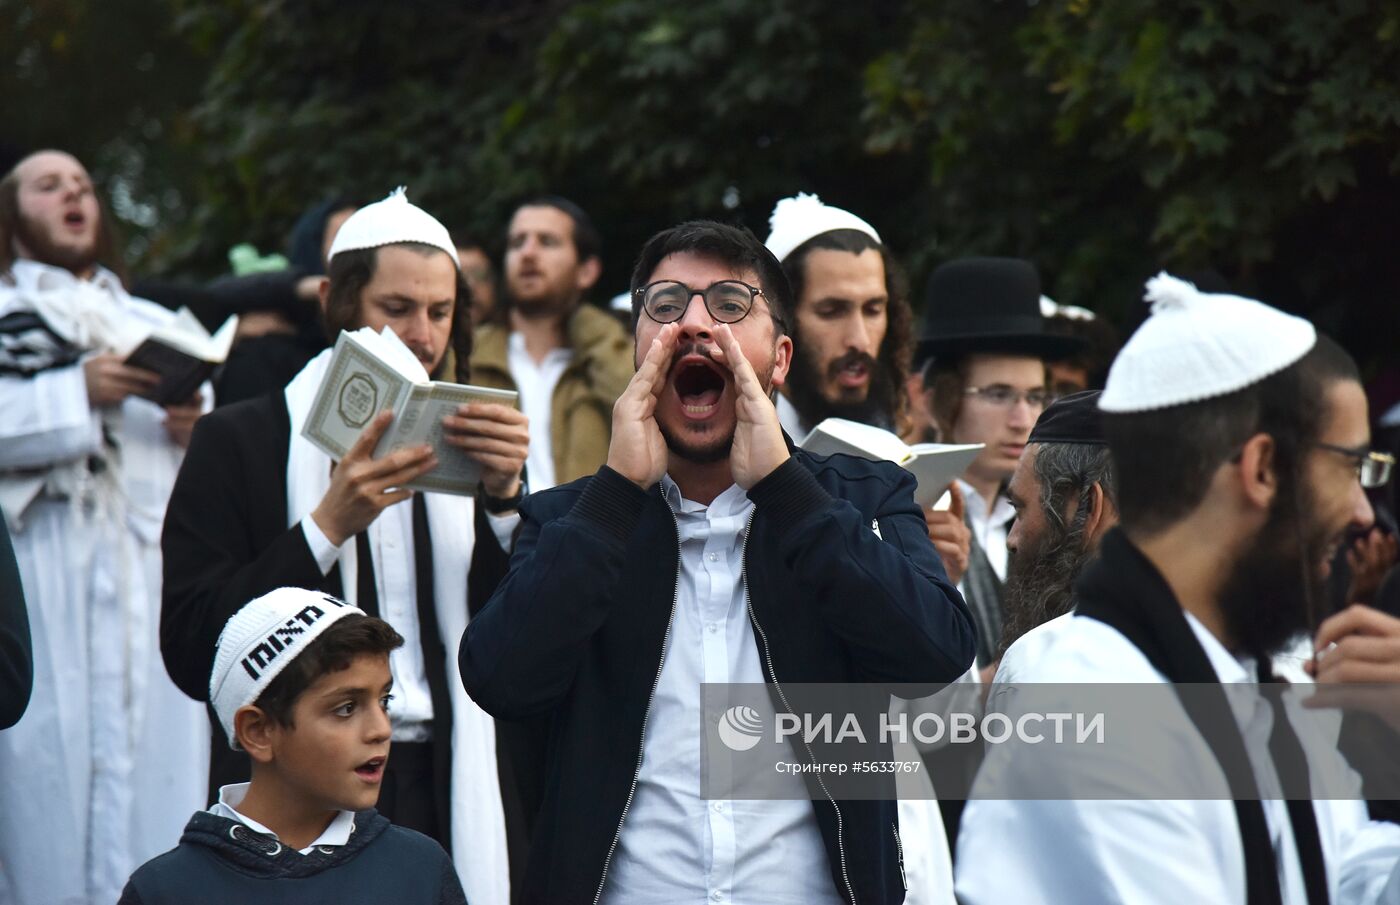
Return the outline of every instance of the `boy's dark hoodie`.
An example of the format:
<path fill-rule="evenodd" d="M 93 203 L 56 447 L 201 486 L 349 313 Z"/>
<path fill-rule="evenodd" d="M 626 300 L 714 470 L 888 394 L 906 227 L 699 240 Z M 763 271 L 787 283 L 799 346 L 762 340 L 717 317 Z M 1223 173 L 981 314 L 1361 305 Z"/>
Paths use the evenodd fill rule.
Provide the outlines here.
<path fill-rule="evenodd" d="M 344 846 L 321 846 L 306 855 L 281 845 L 275 838 L 257 833 L 240 822 L 202 811 L 192 816 L 176 848 L 146 863 L 131 876 L 118 905 L 183 905 L 195 901 L 208 905 L 257 902 L 261 905 L 324 903 L 401 903 L 405 905 L 466 905 L 465 897 L 449 857 L 438 844 L 422 834 L 394 825 L 371 808 L 356 813 L 353 832 Z"/>

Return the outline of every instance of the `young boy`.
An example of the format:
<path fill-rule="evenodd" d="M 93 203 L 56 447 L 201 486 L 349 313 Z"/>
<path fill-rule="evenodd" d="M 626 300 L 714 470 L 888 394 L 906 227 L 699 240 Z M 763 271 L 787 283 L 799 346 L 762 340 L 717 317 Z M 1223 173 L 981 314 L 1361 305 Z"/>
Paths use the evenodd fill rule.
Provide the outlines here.
<path fill-rule="evenodd" d="M 466 903 L 451 861 L 440 845 L 415 831 L 391 825 L 374 810 L 389 753 L 391 728 L 387 708 L 392 682 L 388 655 L 404 641 L 388 624 L 325 594 L 283 587 L 247 604 L 230 619 L 220 636 L 210 684 L 210 701 L 233 746 L 247 751 L 252 761 L 252 782 L 221 787 L 217 805 L 192 817 L 177 847 L 140 867 L 129 881 L 118 905 L 200 902 L 207 903 Z"/>

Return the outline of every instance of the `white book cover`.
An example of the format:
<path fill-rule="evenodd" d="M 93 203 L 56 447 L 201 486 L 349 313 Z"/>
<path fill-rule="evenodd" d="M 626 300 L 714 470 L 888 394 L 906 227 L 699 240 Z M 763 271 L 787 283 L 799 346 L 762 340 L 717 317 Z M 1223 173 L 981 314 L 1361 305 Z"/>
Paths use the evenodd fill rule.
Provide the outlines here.
<path fill-rule="evenodd" d="M 805 451 L 820 455 L 845 454 L 878 461 L 889 461 L 900 465 L 913 474 L 917 480 L 916 501 L 923 507 L 934 506 L 952 481 L 962 475 L 983 448 L 985 444 L 947 444 L 927 443 L 910 446 L 893 433 L 884 429 L 846 419 L 827 418 L 816 426 L 799 445 Z"/>
<path fill-rule="evenodd" d="M 185 402 L 193 396 L 198 388 L 228 356 L 236 335 L 239 319 L 237 315 L 229 316 L 212 336 L 186 307 L 181 307 L 170 324 L 156 328 L 136 342 L 124 361 L 127 365 L 155 372 L 161 376 L 161 381 L 153 391 L 143 396 L 162 405 Z"/>
<path fill-rule="evenodd" d="M 402 447 L 432 444 L 440 465 L 407 485 L 409 489 L 474 496 L 480 479 L 480 466 L 463 451 L 445 440 L 441 420 L 465 403 L 495 403 L 516 406 L 517 392 L 432 380 L 411 350 L 386 326 L 380 334 L 367 327 L 351 332 L 342 330 L 301 435 L 338 461 L 344 457 L 377 413 L 391 409 L 395 416 L 373 453 L 376 459 Z"/>

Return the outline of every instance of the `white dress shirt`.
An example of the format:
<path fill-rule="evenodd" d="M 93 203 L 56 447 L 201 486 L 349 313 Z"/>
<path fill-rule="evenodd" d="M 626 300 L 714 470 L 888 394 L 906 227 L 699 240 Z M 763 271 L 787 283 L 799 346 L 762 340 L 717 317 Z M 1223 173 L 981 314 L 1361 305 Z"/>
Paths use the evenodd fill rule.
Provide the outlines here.
<path fill-rule="evenodd" d="M 260 823 L 239 812 L 237 808 L 246 796 L 250 782 L 221 786 L 217 803 L 209 809 L 209 813 L 240 822 L 255 832 L 278 840 L 277 834 Z M 354 812 L 340 810 L 321 834 L 307 847 L 299 850 L 302 855 L 309 855 L 319 847 L 343 846 L 348 842 L 354 830 Z"/>
<path fill-rule="evenodd" d="M 837 905 L 841 902 L 813 810 L 799 778 L 790 775 L 795 800 L 741 801 L 701 799 L 700 683 L 762 683 L 766 681 L 748 611 L 741 549 L 754 505 L 736 484 L 722 493 L 707 507 L 685 499 L 669 476 L 662 479 L 667 499 L 676 517 L 681 546 L 676 604 L 643 739 L 643 758 L 635 790 L 606 878 L 602 902 L 689 905 L 728 903 L 778 905 Z"/>
<path fill-rule="evenodd" d="M 380 617 L 391 625 L 404 639 L 404 644 L 390 652 L 390 669 L 394 684 L 389 710 L 393 741 L 418 742 L 431 740 L 434 714 L 424 658 L 418 611 L 415 551 L 411 502 L 405 501 L 386 508 L 371 524 L 368 531 Z M 323 575 L 327 574 L 337 561 L 339 550 L 324 534 L 310 515 L 301 522 L 308 545 Z M 501 547 L 509 552 L 513 533 L 521 518 L 516 511 L 501 515 L 488 514 L 488 521 Z M 451 639 L 442 639 L 449 647 L 456 642 Z"/>
<path fill-rule="evenodd" d="M 568 348 L 551 349 L 539 363 L 526 350 L 523 334 L 512 332 L 509 337 L 507 346 L 508 368 L 518 390 L 521 410 L 528 419 L 530 436 L 527 463 L 529 490 L 533 493 L 554 487 L 556 481 L 555 464 L 552 447 L 552 413 L 554 392 L 560 378 L 573 358 L 573 350 Z"/>
<path fill-rule="evenodd" d="M 1087 745 L 1066 750 L 1059 764 L 1052 748 L 1030 753 L 1030 746 L 991 746 L 962 819 L 955 862 L 956 894 L 963 905 L 1011 902 L 1092 905 L 1129 902 L 1150 905 L 1186 902 L 1245 903 L 1244 857 L 1234 806 L 1227 797 L 1197 800 L 1010 800 L 978 796 L 995 777 L 1013 788 L 1044 788 L 1046 771 L 1073 760 L 1079 767 L 1066 775 L 1090 775 L 1122 768 L 1128 753 L 1122 743 L 1102 749 Z M 1377 903 L 1400 855 L 1400 827 L 1368 820 L 1364 801 L 1338 799 L 1313 801 L 1332 902 Z M 1166 683 L 1142 652 L 1113 627 L 1083 616 L 1070 616 L 1047 630 L 1053 637 L 1045 651 L 1018 670 L 1021 683 Z M 1226 789 L 1223 770 L 1201 768 L 1215 760 L 1202 736 L 1182 736 L 1179 729 L 1164 729 L 1162 736 L 1127 742 L 1148 748 L 1139 763 L 1163 763 L 1156 755 L 1168 745 L 1182 752 L 1169 763 L 1181 765 L 1182 774 L 1166 778 L 1173 788 L 1199 788 L 1207 795 Z M 1284 803 L 1266 799 L 1262 802 L 1278 863 L 1284 905 L 1307 905 L 1297 851 Z M 1189 613 L 1187 619 L 1222 683 L 1255 683 L 1253 663 L 1235 658 Z M 1258 695 L 1229 696 L 1247 746 L 1252 752 L 1266 748 L 1273 712 Z M 1350 773 L 1337 751 L 1307 748 L 1311 777 Z M 1261 793 L 1280 788 L 1274 771 L 1253 757 Z M 1184 711 L 1163 713 L 1157 723 L 1190 726 Z M 1094 756 L 1111 748 L 1110 761 L 1099 763 Z M 1037 696 L 1035 710 L 1046 709 L 1046 700 Z M 1073 697 L 1065 697 L 1065 710 L 1073 711 Z"/>
<path fill-rule="evenodd" d="M 965 511 L 971 533 L 983 549 L 993 570 L 1001 581 L 1006 581 L 1008 555 L 1007 538 L 1011 524 L 1015 516 L 1015 511 L 1004 493 L 999 493 L 990 509 L 982 495 L 964 480 L 958 479 L 957 483 L 962 491 L 965 502 Z"/>

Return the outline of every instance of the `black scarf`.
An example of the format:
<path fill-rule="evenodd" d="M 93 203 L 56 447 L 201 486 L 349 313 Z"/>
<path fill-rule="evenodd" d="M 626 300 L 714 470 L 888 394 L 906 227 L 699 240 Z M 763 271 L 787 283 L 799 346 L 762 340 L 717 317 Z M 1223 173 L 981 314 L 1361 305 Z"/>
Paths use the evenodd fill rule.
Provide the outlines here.
<path fill-rule="evenodd" d="M 1154 566 L 1117 528 L 1103 537 L 1098 557 L 1087 566 L 1076 584 L 1077 614 L 1101 621 L 1119 631 L 1144 654 L 1152 665 L 1173 683 L 1219 684 L 1219 680 L 1168 584 Z M 1280 905 L 1282 898 L 1278 866 L 1257 784 L 1241 732 L 1205 731 L 1207 726 L 1238 727 L 1223 688 L 1218 695 L 1190 695 L 1180 698 L 1193 724 L 1200 729 L 1225 775 L 1231 791 L 1244 854 L 1247 905 Z M 1309 903 L 1316 905 L 1328 904 L 1326 868 L 1307 778 L 1307 766 L 1302 746 L 1281 707 L 1274 706 L 1273 728 L 1269 744 L 1284 793 Z M 1268 660 L 1260 660 L 1260 682 L 1275 682 Z"/>

